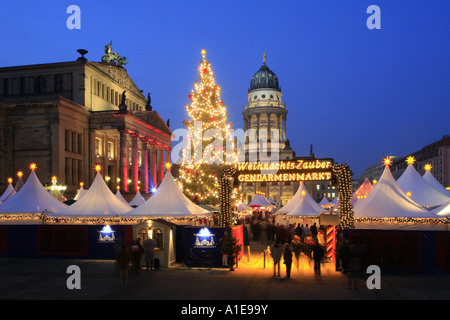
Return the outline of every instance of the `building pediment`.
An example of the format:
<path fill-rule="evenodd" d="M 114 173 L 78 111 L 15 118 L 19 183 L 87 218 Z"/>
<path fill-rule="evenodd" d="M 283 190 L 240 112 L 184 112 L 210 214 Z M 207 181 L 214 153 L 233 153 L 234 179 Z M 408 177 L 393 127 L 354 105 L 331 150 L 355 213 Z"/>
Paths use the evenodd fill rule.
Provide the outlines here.
<path fill-rule="evenodd" d="M 100 63 L 90 62 L 91 65 L 99 70 L 103 73 L 113 81 L 117 83 L 129 92 L 133 92 L 135 94 L 139 96 L 143 99 L 147 99 L 144 96 L 141 91 L 128 74 L 125 68 L 121 66 L 116 65 L 116 63 L 108 63 L 98 62 Z"/>

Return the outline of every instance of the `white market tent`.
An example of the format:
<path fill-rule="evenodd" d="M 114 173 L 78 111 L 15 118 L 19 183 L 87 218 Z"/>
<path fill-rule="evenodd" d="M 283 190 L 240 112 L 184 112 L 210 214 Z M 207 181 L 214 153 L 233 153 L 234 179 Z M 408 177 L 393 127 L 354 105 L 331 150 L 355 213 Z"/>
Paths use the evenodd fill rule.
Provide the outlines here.
<path fill-rule="evenodd" d="M 367 197 L 369 193 L 373 190 L 374 187 L 367 177 L 355 193 L 353 194 L 352 199 L 353 204 L 356 204 L 358 201 L 363 199 Z"/>
<path fill-rule="evenodd" d="M 301 194 L 299 201 L 292 210 L 291 210 L 285 215 L 288 217 L 295 217 L 314 216 L 319 217 L 320 213 L 327 212 L 327 210 L 322 207 L 315 202 L 309 194 L 305 191 Z M 313 202 L 308 199 L 308 197 L 312 199 L 314 201 Z"/>
<path fill-rule="evenodd" d="M 98 171 L 94 180 L 94 181 L 89 189 L 83 197 L 72 205 L 55 213 L 49 215 L 49 216 L 60 217 L 76 217 L 80 218 L 87 217 L 110 217 L 119 215 L 127 212 L 131 210 L 131 206 L 125 204 L 114 195 L 106 184 L 99 171 Z"/>
<path fill-rule="evenodd" d="M 305 193 L 305 197 L 312 207 L 317 209 L 323 211 L 323 209 L 310 195 L 305 186 L 303 182 L 301 182 L 299 187 L 297 191 L 294 196 L 287 204 L 277 211 L 277 213 L 286 214 L 287 214 L 293 210 L 303 197 L 302 194 L 303 191 Z"/>
<path fill-rule="evenodd" d="M 439 217 L 435 214 L 423 208 L 406 195 L 394 179 L 388 166 L 386 166 L 380 179 L 368 196 L 357 203 L 354 208 L 355 226 L 356 229 L 392 229 L 396 230 L 400 229 L 429 230 L 443 230 L 445 227 L 441 224 L 436 224 L 428 222 L 421 223 L 421 221 L 433 220 Z"/>
<path fill-rule="evenodd" d="M 421 177 L 427 182 L 438 191 L 447 196 L 448 197 L 450 197 L 450 192 L 441 184 L 439 182 L 429 170 L 425 172 L 425 174 Z"/>
<path fill-rule="evenodd" d="M 79 200 L 86 194 L 87 190 L 82 187 L 84 186 L 81 186 L 76 195 L 74 198 L 74 200 L 78 201 Z"/>
<path fill-rule="evenodd" d="M 265 197 L 265 196 L 261 194 L 257 194 L 248 205 L 248 206 L 253 207 L 270 207 L 274 205 L 268 201 Z"/>
<path fill-rule="evenodd" d="M 382 175 L 378 182 L 368 196 L 357 203 L 354 208 L 354 215 L 358 218 L 390 218 L 394 217 L 409 218 L 419 218 L 432 217 L 430 213 L 421 207 L 406 195 L 394 179 L 388 166 L 386 166 Z"/>
<path fill-rule="evenodd" d="M 330 202 L 325 195 L 324 195 L 322 199 L 319 203 L 320 206 L 326 208 L 330 206 L 331 204 Z"/>
<path fill-rule="evenodd" d="M 54 212 L 66 208 L 67 206 L 53 197 L 50 193 L 46 191 L 44 187 L 39 180 L 33 168 L 26 182 L 16 195 L 0 205 L 0 213 L 41 213 L 45 211 Z"/>
<path fill-rule="evenodd" d="M 450 199 L 449 201 L 441 206 L 438 207 L 431 211 L 432 213 L 437 215 L 439 217 L 450 217 Z"/>
<path fill-rule="evenodd" d="M 12 185 L 12 183 L 9 183 L 8 186 L 4 192 L 0 197 L 0 204 L 9 199 L 17 193 Z"/>
<path fill-rule="evenodd" d="M 251 209 L 251 208 L 244 203 L 243 202 L 239 202 L 236 207 L 237 209 L 237 211 L 243 211 Z"/>
<path fill-rule="evenodd" d="M 408 166 L 405 171 L 397 181 L 397 182 L 400 187 L 405 193 L 410 194 L 411 199 L 420 205 L 425 207 L 438 206 L 443 204 L 450 200 L 450 198 L 443 194 L 438 191 L 434 188 L 427 182 L 422 177 L 416 170 L 412 164 L 408 164 Z"/>
<path fill-rule="evenodd" d="M 143 217 L 152 218 L 183 218 L 202 217 L 210 214 L 209 211 L 195 204 L 184 195 L 175 182 L 170 170 L 166 170 L 164 178 L 154 194 L 145 202 L 138 207 L 125 214 L 122 215 L 122 217 L 138 218 Z"/>
<path fill-rule="evenodd" d="M 119 189 L 118 189 L 115 195 L 118 199 L 122 201 L 123 203 L 128 205 L 129 204 L 124 198 Z"/>
<path fill-rule="evenodd" d="M 142 195 L 139 190 L 138 190 L 135 196 L 129 204 L 129 205 L 133 207 L 135 206 L 137 207 L 144 203 L 146 201 L 144 197 Z"/>

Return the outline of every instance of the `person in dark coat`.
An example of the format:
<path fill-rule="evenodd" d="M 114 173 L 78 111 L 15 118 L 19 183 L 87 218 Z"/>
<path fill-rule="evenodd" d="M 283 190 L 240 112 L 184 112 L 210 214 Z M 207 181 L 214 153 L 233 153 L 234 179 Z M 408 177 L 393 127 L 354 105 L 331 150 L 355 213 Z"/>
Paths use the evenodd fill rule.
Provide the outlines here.
<path fill-rule="evenodd" d="M 285 242 L 283 255 L 284 263 L 286 266 L 286 278 L 290 278 L 292 263 L 292 252 L 290 248 L 288 243 L 286 243 Z"/>
<path fill-rule="evenodd" d="M 317 275 L 320 275 L 321 273 L 321 263 L 323 259 L 324 255 L 324 251 L 321 245 L 316 241 L 313 250 L 314 270 Z"/>
<path fill-rule="evenodd" d="M 131 260 L 131 256 L 124 243 L 123 245 L 122 243 L 121 248 L 116 257 L 117 264 L 120 272 L 120 282 L 124 284 L 128 284 L 128 271 Z"/>

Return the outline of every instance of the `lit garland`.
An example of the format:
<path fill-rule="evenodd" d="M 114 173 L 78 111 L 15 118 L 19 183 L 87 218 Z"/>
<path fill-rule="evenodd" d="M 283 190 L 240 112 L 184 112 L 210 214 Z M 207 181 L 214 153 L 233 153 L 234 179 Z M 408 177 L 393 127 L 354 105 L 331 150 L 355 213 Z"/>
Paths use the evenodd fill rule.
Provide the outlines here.
<path fill-rule="evenodd" d="M 349 168 L 347 164 L 333 164 L 333 172 L 337 177 L 339 185 L 339 202 L 338 206 L 339 216 L 339 220 L 340 226 L 344 229 L 354 229 L 354 216 L 352 200 L 353 191 L 352 188 L 352 173 Z"/>
<path fill-rule="evenodd" d="M 183 150 L 183 156 L 177 181 L 180 188 L 188 198 L 198 203 L 218 204 L 220 196 L 219 189 L 219 173 L 225 168 L 237 163 L 238 156 L 231 133 L 231 123 L 227 123 L 227 114 L 226 107 L 220 97 L 222 89 L 215 82 L 215 78 L 210 64 L 206 57 L 206 51 L 202 49 L 202 59 L 198 68 L 200 83 L 196 81 L 189 97 L 190 105 L 185 105 L 190 120 L 183 122 L 189 132 L 186 146 Z M 234 189 L 232 197 L 237 198 L 237 189 Z"/>
<path fill-rule="evenodd" d="M 233 186 L 235 178 L 236 170 L 234 167 L 229 167 L 225 169 L 220 173 L 220 207 L 219 224 L 221 227 L 225 227 L 231 225 L 233 216 L 232 202 L 232 198 Z"/>

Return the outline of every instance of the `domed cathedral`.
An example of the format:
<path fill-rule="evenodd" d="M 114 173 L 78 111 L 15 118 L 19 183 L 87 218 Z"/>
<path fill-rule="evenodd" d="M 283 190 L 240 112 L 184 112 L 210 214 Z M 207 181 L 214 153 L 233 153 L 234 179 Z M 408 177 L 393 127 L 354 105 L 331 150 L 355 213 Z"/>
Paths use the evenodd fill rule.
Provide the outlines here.
<path fill-rule="evenodd" d="M 286 133 L 286 124 L 288 111 L 286 105 L 283 101 L 279 78 L 266 64 L 266 53 L 263 57 L 263 63 L 259 70 L 255 72 L 251 79 L 247 97 L 248 101 L 242 113 L 244 121 L 245 137 L 245 161 L 251 163 L 266 163 L 302 159 L 306 157 L 298 158 L 290 146 Z M 292 198 L 300 185 L 298 181 L 269 181 L 265 182 L 242 182 L 244 197 L 244 202 L 250 203 L 256 194 L 264 194 L 268 200 L 283 206 Z M 312 197 L 320 201 L 325 194 L 329 200 L 337 197 L 337 189 L 327 181 L 305 183 Z M 305 158 L 315 159 L 311 145 L 310 154 Z"/>
<path fill-rule="evenodd" d="M 294 159 L 296 154 L 291 148 L 286 135 L 286 123 L 288 111 L 285 104 L 282 99 L 282 94 L 278 77 L 266 64 L 266 55 L 264 52 L 263 63 L 259 70 L 255 72 L 251 79 L 248 91 L 248 104 L 245 105 L 242 113 L 244 120 L 244 128 L 246 133 L 245 142 L 245 160 L 251 162 L 265 162 Z M 275 201 L 279 200 L 280 204 L 285 204 L 291 199 L 298 187 L 299 183 L 295 182 L 260 182 L 256 183 L 242 183 L 246 203 L 249 203 L 257 193 L 261 193 L 265 194 L 267 198 Z"/>
<path fill-rule="evenodd" d="M 251 160 L 252 154 L 257 154 L 259 149 L 259 157 L 266 149 L 268 157 L 273 157 L 272 152 L 276 150 L 281 157 L 282 154 L 282 159 L 288 159 L 294 156 L 286 137 L 286 119 L 288 111 L 285 104 L 282 100 L 282 93 L 280 87 L 278 78 L 275 73 L 270 70 L 266 64 L 266 55 L 264 54 L 263 64 L 259 70 L 253 75 L 248 92 L 248 104 L 244 106 L 243 114 L 245 131 L 248 132 L 245 143 L 246 158 Z M 259 162 L 265 160 L 258 157 Z"/>

